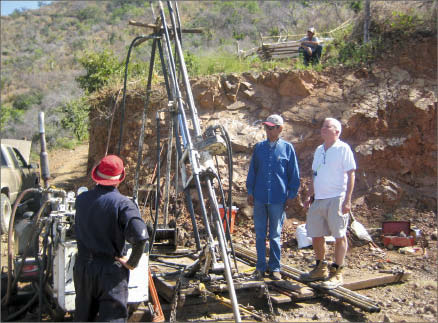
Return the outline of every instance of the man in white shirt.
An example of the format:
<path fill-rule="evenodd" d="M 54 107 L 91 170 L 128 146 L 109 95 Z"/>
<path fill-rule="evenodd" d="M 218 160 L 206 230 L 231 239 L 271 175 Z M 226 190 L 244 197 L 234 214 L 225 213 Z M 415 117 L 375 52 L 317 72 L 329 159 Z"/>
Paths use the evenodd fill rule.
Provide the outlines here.
<path fill-rule="evenodd" d="M 312 165 L 313 177 L 313 188 L 305 206 L 309 208 L 307 215 L 306 224 L 307 233 L 312 239 L 316 260 L 316 267 L 311 271 L 301 276 L 303 280 L 308 281 L 325 280 L 320 286 L 331 289 L 343 284 L 342 269 L 348 246 L 346 235 L 352 194 L 354 186 L 356 164 L 350 146 L 339 139 L 341 132 L 341 124 L 338 120 L 331 118 L 326 118 L 321 129 L 321 137 L 325 142 L 316 149 Z M 335 246 L 335 256 L 334 263 L 329 267 L 325 257 L 325 236 L 332 236 L 336 239 Z"/>
<path fill-rule="evenodd" d="M 313 65 L 315 63 L 319 63 L 322 51 L 322 47 L 319 40 L 315 35 L 315 28 L 311 27 L 307 31 L 307 36 L 301 39 L 301 45 L 298 51 L 303 55 L 304 65 L 308 66 L 310 61 Z"/>

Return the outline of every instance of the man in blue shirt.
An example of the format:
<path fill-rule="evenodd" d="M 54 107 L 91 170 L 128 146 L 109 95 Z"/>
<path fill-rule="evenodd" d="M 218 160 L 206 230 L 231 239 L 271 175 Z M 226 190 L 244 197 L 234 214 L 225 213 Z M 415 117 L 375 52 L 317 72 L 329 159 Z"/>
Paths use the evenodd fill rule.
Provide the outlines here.
<path fill-rule="evenodd" d="M 263 122 L 267 136 L 267 140 L 257 143 L 254 148 L 246 183 L 248 194 L 247 200 L 249 204 L 254 206 L 254 224 L 256 236 L 257 262 L 255 276 L 261 280 L 268 269 L 271 278 L 277 280 L 281 279 L 280 270 L 281 246 L 280 242 L 283 223 L 285 218 L 285 209 L 291 207 L 293 199 L 297 194 L 300 183 L 298 165 L 296 155 L 292 144 L 279 138 L 283 128 L 283 120 L 281 116 L 275 114 L 270 116 Z M 266 263 L 266 241 L 268 222 L 269 226 L 270 252 L 268 265 Z"/>
<path fill-rule="evenodd" d="M 79 322 L 98 321 L 126 321 L 128 316 L 127 307 L 129 272 L 137 266 L 145 248 L 148 239 L 148 235 L 145 224 L 136 205 L 128 198 L 120 193 L 116 187 L 125 179 L 125 172 L 123 162 L 118 156 L 108 155 L 93 169 L 91 174 L 92 178 L 98 185 L 92 190 L 80 194 L 76 200 L 75 229 L 78 251 L 74 269 L 74 282 L 76 294 L 75 311 L 75 320 Z M 132 243 L 132 251 L 130 257 L 126 257 L 125 241 Z"/>

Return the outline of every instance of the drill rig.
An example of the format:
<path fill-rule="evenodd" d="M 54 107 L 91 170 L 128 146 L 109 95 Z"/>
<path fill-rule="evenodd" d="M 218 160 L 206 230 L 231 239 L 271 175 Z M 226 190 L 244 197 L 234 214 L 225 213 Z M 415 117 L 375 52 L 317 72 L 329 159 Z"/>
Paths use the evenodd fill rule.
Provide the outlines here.
<path fill-rule="evenodd" d="M 157 136 L 157 167 L 155 199 L 155 215 L 151 232 L 151 251 L 158 240 L 167 240 L 176 245 L 178 227 L 170 227 L 168 210 L 170 201 L 169 196 L 172 174 L 174 179 L 174 188 L 176 195 L 180 193 L 184 194 L 187 209 L 190 215 L 197 252 L 194 262 L 180 271 L 180 276 L 192 276 L 199 272 L 201 276 L 218 275 L 225 279 L 233 310 L 234 318 L 238 323 L 241 319 L 233 279 L 238 274 L 238 270 L 229 228 L 232 209 L 231 187 L 232 183 L 232 159 L 231 142 L 227 132 L 222 125 L 210 126 L 202 133 L 197 110 L 195 105 L 182 49 L 182 33 L 200 31 L 181 28 L 177 2 L 167 1 L 167 11 L 170 17 L 170 26 L 167 22 L 162 2 L 158 1 L 159 13 L 154 25 L 132 22 L 130 24 L 154 29 L 150 35 L 136 37 L 129 48 L 125 71 L 127 70 L 131 49 L 148 40 L 152 40 L 152 45 L 146 93 L 146 102 L 142 115 L 142 123 L 139 137 L 137 166 L 134 179 L 133 199 L 137 202 L 139 187 L 138 182 L 142 155 L 147 109 L 149 104 L 155 57 L 158 49 L 168 100 L 167 108 L 156 112 Z M 160 160 L 161 156 L 160 125 L 164 122 L 169 126 L 164 189 L 164 206 L 160 215 L 161 185 Z M 213 159 L 216 155 L 226 155 L 228 160 L 229 188 L 227 201 L 224 193 L 221 180 Z M 119 154 L 122 146 L 123 134 L 124 107 L 126 92 L 126 80 L 127 76 L 125 72 L 125 77 L 118 149 Z M 205 231 L 202 241 L 199 232 L 200 225 L 195 215 L 192 195 L 196 195 L 202 225 Z M 225 222 L 220 216 L 217 191 L 224 207 Z M 171 169 L 172 151 L 176 153 L 174 170 Z M 235 268 L 231 268 L 233 257 Z M 175 298 L 178 292 L 175 287 Z"/>

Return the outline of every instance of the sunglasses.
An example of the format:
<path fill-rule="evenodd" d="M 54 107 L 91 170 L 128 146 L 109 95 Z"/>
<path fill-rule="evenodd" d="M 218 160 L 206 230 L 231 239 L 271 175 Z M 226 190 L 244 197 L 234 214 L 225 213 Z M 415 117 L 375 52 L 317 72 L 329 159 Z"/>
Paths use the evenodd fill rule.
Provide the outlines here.
<path fill-rule="evenodd" d="M 278 125 L 274 126 L 264 125 L 265 129 L 267 130 L 271 130 L 279 128 L 279 126 Z"/>

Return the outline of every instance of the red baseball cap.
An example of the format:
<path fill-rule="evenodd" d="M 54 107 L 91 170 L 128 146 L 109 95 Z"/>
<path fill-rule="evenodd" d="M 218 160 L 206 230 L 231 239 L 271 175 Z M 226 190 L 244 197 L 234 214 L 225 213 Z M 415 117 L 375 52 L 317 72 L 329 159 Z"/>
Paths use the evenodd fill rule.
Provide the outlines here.
<path fill-rule="evenodd" d="M 123 162 L 121 158 L 115 155 L 106 155 L 99 163 L 99 164 L 94 167 L 91 173 L 92 179 L 97 183 L 102 185 L 107 186 L 115 185 L 120 183 L 124 180 L 126 175 L 125 172 Z"/>

